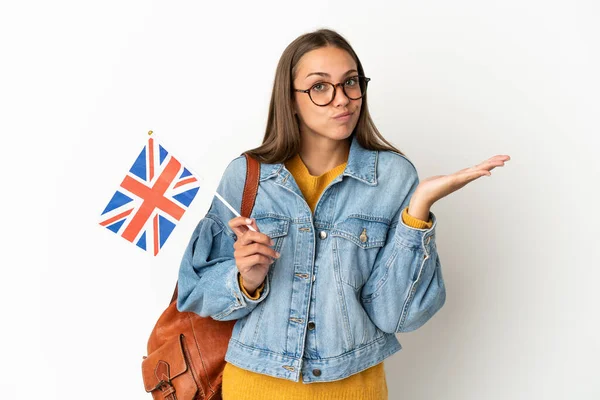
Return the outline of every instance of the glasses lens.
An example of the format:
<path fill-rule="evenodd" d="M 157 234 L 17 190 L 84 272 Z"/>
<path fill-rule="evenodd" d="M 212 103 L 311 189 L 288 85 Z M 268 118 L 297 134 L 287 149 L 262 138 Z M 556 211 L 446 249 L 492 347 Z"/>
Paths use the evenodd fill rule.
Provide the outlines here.
<path fill-rule="evenodd" d="M 367 80 L 363 77 L 350 77 L 345 81 L 344 86 L 344 91 L 347 97 L 354 100 L 361 98 L 365 94 L 367 87 Z"/>
<path fill-rule="evenodd" d="M 313 102 L 318 105 L 325 105 L 331 102 L 334 92 L 334 86 L 329 83 L 317 83 L 311 87 L 310 92 L 310 96 Z"/>

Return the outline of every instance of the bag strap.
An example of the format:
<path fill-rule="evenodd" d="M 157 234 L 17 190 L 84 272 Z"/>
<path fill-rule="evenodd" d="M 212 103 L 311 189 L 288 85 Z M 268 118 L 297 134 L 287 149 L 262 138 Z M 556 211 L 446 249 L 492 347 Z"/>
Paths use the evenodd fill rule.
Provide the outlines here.
<path fill-rule="evenodd" d="M 240 212 L 241 216 L 246 217 L 250 217 L 254 205 L 259 185 L 260 169 L 260 163 L 255 159 L 246 153 L 244 153 L 247 162 L 246 177 Z"/>
<path fill-rule="evenodd" d="M 240 212 L 241 216 L 246 217 L 250 217 L 254 205 L 259 185 L 260 171 L 260 163 L 255 159 L 246 153 L 243 153 L 246 159 L 247 168 L 246 169 L 246 176 Z M 178 286 L 177 283 L 175 289 L 169 304 L 173 303 L 177 299 L 178 293 Z"/>

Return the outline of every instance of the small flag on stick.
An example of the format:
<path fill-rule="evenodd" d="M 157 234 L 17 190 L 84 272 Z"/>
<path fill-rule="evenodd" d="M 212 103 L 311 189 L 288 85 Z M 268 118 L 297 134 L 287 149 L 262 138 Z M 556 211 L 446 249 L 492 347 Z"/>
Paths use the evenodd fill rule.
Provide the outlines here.
<path fill-rule="evenodd" d="M 164 147 L 149 130 L 150 137 L 101 215 L 100 225 L 104 227 L 156 256 L 194 199 L 199 189 L 199 179 Z"/>

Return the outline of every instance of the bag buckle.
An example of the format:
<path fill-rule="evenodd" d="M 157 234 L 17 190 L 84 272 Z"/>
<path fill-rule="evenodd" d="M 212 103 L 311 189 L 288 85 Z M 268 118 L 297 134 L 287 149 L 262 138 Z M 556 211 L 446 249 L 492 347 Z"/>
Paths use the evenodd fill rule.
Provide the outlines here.
<path fill-rule="evenodd" d="M 176 400 L 175 389 L 171 383 L 170 374 L 170 367 L 168 363 L 162 360 L 157 363 L 155 370 L 155 376 L 159 381 L 156 387 L 162 392 L 164 400 Z"/>
<path fill-rule="evenodd" d="M 162 394 L 163 394 L 163 398 L 166 400 L 176 400 L 175 391 L 175 389 L 170 382 L 163 381 L 159 382 L 158 387 Z"/>

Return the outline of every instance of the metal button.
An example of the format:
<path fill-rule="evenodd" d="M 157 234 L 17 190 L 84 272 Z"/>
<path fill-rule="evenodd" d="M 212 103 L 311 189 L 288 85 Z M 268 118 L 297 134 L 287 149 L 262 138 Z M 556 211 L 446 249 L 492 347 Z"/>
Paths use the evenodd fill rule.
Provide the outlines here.
<path fill-rule="evenodd" d="M 308 323 L 308 329 L 310 330 L 314 330 L 315 328 L 315 323 L 311 321 L 311 322 Z"/>
<path fill-rule="evenodd" d="M 368 239 L 368 238 L 366 234 L 366 228 L 363 228 L 363 230 L 359 238 L 362 243 L 365 243 Z"/>
<path fill-rule="evenodd" d="M 319 369 L 313 369 L 313 372 L 312 370 L 313 375 L 318 377 L 319 376 L 321 375 L 321 370 Z"/>
<path fill-rule="evenodd" d="M 326 239 L 327 237 L 327 232 L 325 231 L 320 231 L 319 236 L 322 239 Z"/>

